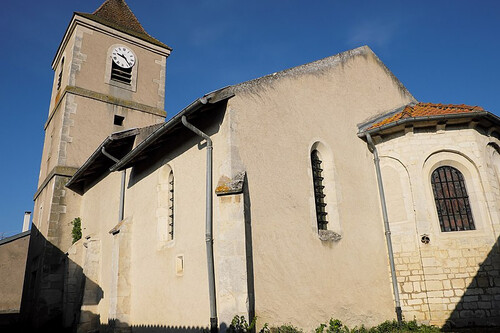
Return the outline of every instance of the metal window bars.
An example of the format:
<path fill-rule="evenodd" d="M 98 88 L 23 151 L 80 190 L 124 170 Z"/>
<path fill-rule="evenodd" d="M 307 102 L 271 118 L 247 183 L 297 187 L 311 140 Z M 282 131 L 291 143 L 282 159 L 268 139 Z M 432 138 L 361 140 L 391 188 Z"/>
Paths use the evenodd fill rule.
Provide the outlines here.
<path fill-rule="evenodd" d="M 169 178 L 170 178 L 169 185 L 169 208 L 170 214 L 167 216 L 169 216 L 168 229 L 169 239 L 173 241 L 174 235 L 174 179 L 172 173 Z"/>
<path fill-rule="evenodd" d="M 327 217 L 325 197 L 324 190 L 325 186 L 323 184 L 324 177 L 322 175 L 323 170 L 321 167 L 322 162 L 316 149 L 311 152 L 311 157 L 312 171 L 314 190 L 315 203 L 316 211 L 316 215 L 318 230 L 326 230 L 328 222 Z"/>
<path fill-rule="evenodd" d="M 440 225 L 442 232 L 470 230 L 475 230 L 469 199 L 467 192 L 463 175 L 459 170 L 450 166 L 442 166 L 433 171 L 431 181 L 436 207 Z"/>

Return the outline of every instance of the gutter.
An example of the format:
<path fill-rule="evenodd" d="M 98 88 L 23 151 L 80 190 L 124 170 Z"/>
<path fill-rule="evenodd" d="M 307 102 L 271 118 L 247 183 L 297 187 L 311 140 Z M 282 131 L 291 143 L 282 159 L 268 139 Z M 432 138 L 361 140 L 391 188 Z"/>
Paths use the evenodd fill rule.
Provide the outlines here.
<path fill-rule="evenodd" d="M 218 333 L 218 324 L 216 302 L 215 275 L 214 266 L 213 239 L 213 213 L 212 194 L 213 186 L 212 182 L 213 174 L 212 170 L 213 148 L 212 141 L 209 136 L 188 122 L 186 117 L 184 114 L 181 119 L 183 125 L 196 134 L 206 140 L 207 146 L 206 179 L 206 227 L 205 236 L 207 256 L 207 263 L 209 287 L 210 315 L 210 333 Z M 204 97 L 197 100 L 193 106 L 200 106 L 208 103 L 208 99 Z"/>
<path fill-rule="evenodd" d="M 400 325 L 402 322 L 402 312 L 397 281 L 394 258 L 390 228 L 385 197 L 380 166 L 380 161 L 377 149 L 373 142 L 373 141 L 369 132 L 366 132 L 366 136 L 369 147 L 369 150 L 373 153 L 374 157 L 374 162 L 376 170 L 379 193 L 384 222 L 384 226 L 391 272 L 391 277 L 393 290 L 395 301 L 395 310 L 398 322 Z"/>
<path fill-rule="evenodd" d="M 125 168 L 122 172 L 121 184 L 120 197 L 119 216 L 118 221 L 119 222 L 123 221 L 124 217 L 124 198 L 125 194 L 126 176 L 126 170 Z M 120 160 L 116 158 L 108 153 L 105 149 L 105 147 L 102 147 L 101 150 L 102 154 L 110 159 L 116 163 Z"/>

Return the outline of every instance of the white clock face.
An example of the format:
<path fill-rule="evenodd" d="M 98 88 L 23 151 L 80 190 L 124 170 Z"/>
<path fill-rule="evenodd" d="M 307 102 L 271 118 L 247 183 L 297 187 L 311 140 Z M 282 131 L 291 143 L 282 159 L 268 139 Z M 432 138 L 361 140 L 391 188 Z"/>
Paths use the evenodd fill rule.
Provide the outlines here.
<path fill-rule="evenodd" d="M 121 46 L 115 48 L 112 52 L 112 59 L 115 64 L 122 68 L 128 68 L 126 69 L 133 67 L 135 63 L 135 57 L 131 51 L 125 47 Z"/>

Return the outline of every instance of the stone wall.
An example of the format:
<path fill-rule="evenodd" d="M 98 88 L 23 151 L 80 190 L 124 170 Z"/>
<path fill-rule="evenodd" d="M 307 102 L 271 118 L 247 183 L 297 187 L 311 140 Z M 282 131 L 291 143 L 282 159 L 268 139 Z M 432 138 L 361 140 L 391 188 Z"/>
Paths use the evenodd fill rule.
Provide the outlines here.
<path fill-rule="evenodd" d="M 484 135 L 483 131 L 465 127 L 453 130 L 429 130 L 423 131 L 408 129 L 406 134 L 386 141 L 380 140 L 378 145 L 391 227 L 397 274 L 404 317 L 408 320 L 416 319 L 420 321 L 438 325 L 464 326 L 469 325 L 500 325 L 500 253 L 497 246 L 498 238 L 498 179 L 488 160 L 487 144 L 498 142 L 496 138 Z M 465 180 L 476 230 L 441 232 L 430 181 L 431 172 L 442 165 L 450 165 L 462 172 Z M 430 242 L 424 242 L 422 237 L 427 237 Z"/>

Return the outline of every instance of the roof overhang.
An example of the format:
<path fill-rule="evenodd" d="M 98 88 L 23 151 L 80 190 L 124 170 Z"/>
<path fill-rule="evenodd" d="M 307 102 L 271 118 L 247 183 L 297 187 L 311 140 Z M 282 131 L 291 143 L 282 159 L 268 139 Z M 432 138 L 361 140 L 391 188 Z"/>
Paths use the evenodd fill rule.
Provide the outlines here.
<path fill-rule="evenodd" d="M 145 159 L 153 152 L 161 146 L 168 142 L 172 141 L 176 133 L 180 130 L 185 130 L 185 128 L 181 121 L 182 117 L 194 118 L 200 115 L 202 112 L 210 110 L 218 103 L 226 100 L 234 96 L 234 93 L 230 87 L 226 87 L 205 95 L 201 98 L 195 100 L 167 122 L 146 138 L 118 162 L 111 167 L 111 171 L 123 170 L 132 166 L 137 162 Z"/>
<path fill-rule="evenodd" d="M 489 128 L 493 127 L 500 128 L 500 118 L 497 116 L 487 111 L 478 111 L 474 112 L 426 116 L 410 117 L 402 119 L 377 127 L 369 129 L 369 124 L 362 124 L 358 126 L 359 130 L 358 137 L 365 139 L 368 132 L 371 136 L 390 135 L 404 130 L 408 127 L 420 128 L 441 125 L 446 125 L 443 127 L 454 125 L 460 125 L 474 123 L 474 127 L 480 126 L 484 128 Z"/>
<path fill-rule="evenodd" d="M 85 193 L 99 178 L 108 173 L 109 173 L 110 168 L 116 163 L 104 154 L 103 149 L 109 154 L 118 159 L 123 157 L 132 150 L 136 136 L 140 133 L 139 129 L 135 128 L 123 131 L 114 133 L 107 137 L 81 167 L 76 172 L 65 186 L 80 194 Z"/>

